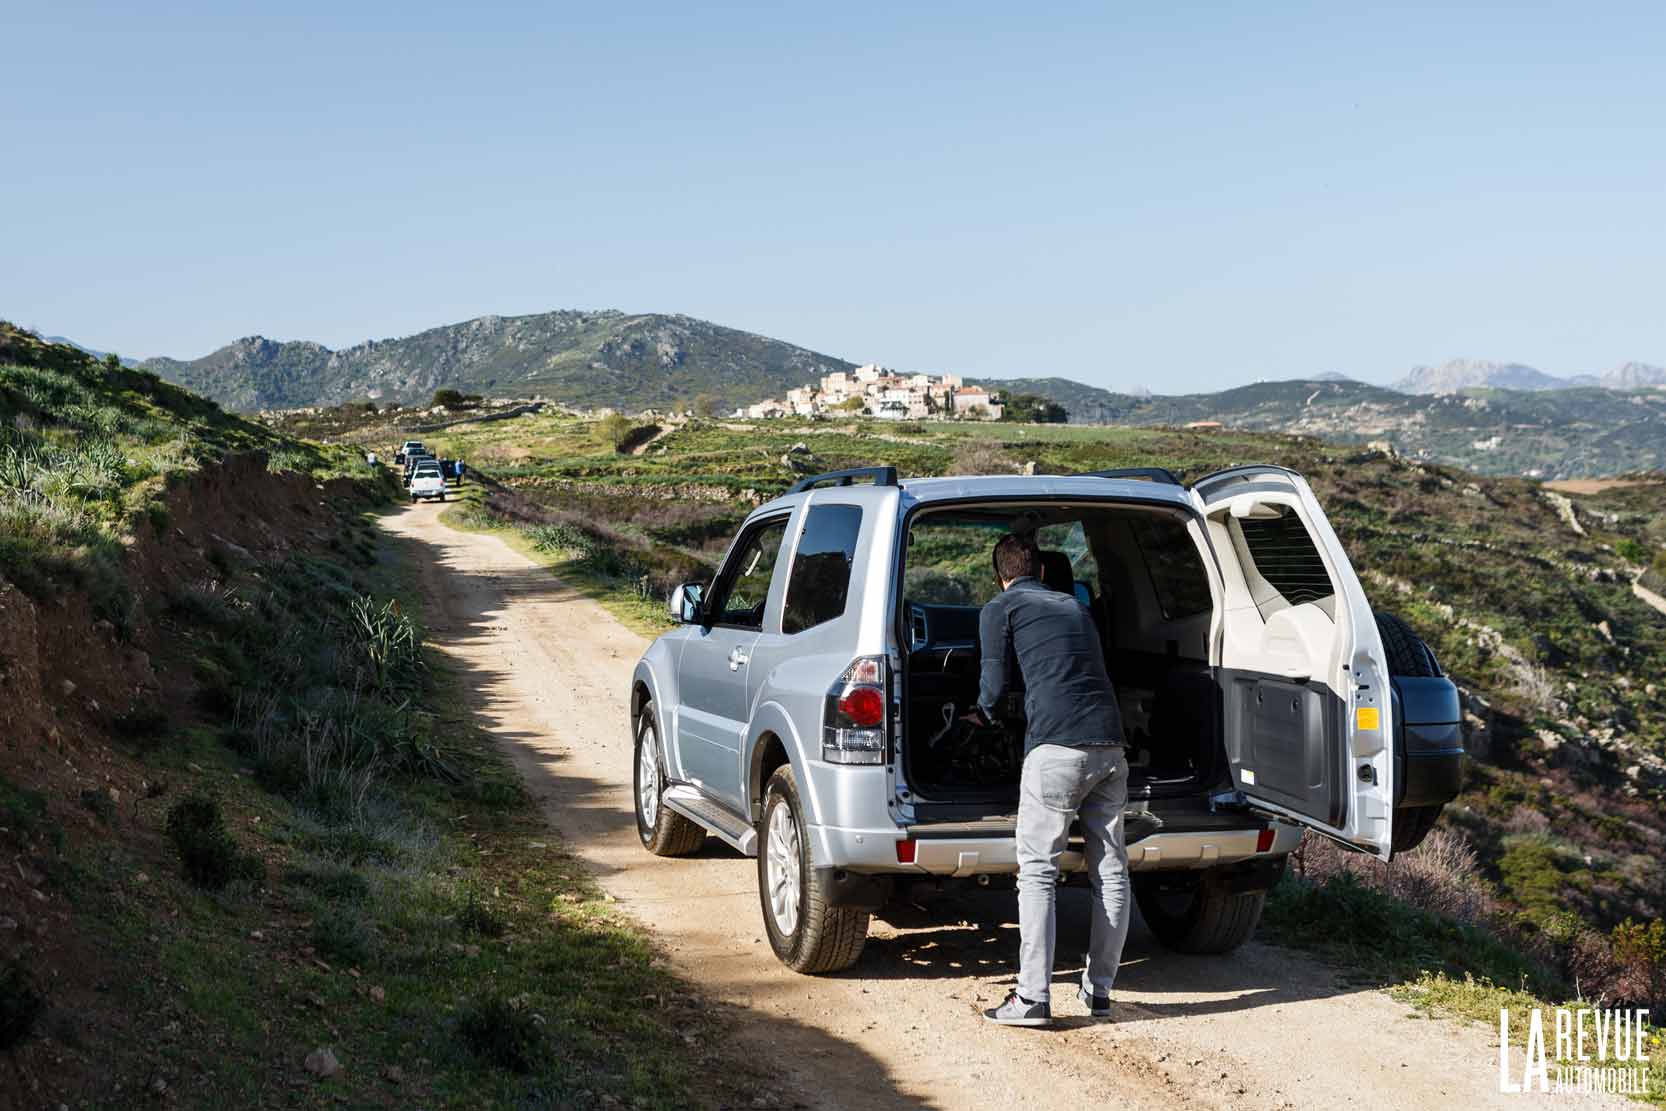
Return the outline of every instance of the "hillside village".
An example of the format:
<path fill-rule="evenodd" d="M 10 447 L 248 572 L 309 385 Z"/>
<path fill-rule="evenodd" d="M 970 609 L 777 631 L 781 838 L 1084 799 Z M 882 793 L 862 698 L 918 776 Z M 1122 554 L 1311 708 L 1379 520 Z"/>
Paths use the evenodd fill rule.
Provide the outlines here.
<path fill-rule="evenodd" d="M 965 384 L 959 375 L 902 374 L 877 364 L 867 364 L 850 371 L 836 371 L 822 376 L 818 384 L 788 389 L 784 400 L 773 398 L 735 409 L 733 416 L 762 419 L 790 416 L 862 415 L 895 420 L 951 419 L 1000 420 L 1005 408 L 1000 396 L 978 386 Z"/>

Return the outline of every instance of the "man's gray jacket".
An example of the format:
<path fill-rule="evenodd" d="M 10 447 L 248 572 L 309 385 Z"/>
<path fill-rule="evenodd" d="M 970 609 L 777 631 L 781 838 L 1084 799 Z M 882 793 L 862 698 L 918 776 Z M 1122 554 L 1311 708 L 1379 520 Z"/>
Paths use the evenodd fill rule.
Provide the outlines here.
<path fill-rule="evenodd" d="M 1032 576 L 1021 577 L 983 607 L 980 617 L 980 708 L 987 719 L 995 717 L 994 709 L 1012 680 L 1010 669 L 1015 662 L 1025 684 L 1025 755 L 1040 743 L 1073 746 L 1119 745 L 1125 742 L 1119 707 L 1106 668 L 1101 642 L 1090 611 L 1072 595 L 1051 590 Z"/>

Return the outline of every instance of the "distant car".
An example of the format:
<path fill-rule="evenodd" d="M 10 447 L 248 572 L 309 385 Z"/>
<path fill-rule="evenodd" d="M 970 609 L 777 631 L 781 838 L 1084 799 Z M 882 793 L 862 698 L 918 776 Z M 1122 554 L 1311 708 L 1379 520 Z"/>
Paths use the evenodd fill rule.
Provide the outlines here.
<path fill-rule="evenodd" d="M 402 478 L 407 486 L 412 473 L 419 464 L 425 461 L 434 461 L 431 455 L 427 454 L 425 450 L 419 449 L 408 453 L 402 465 L 403 469 Z"/>
<path fill-rule="evenodd" d="M 444 478 L 438 461 L 431 459 L 424 459 L 415 466 L 408 484 L 410 497 L 413 502 L 427 498 L 436 498 L 441 501 L 445 500 L 446 490 Z"/>
<path fill-rule="evenodd" d="M 395 464 L 404 467 L 409 461 L 411 456 L 426 454 L 425 448 L 422 442 L 417 440 L 407 440 L 398 450 L 395 455 Z"/>

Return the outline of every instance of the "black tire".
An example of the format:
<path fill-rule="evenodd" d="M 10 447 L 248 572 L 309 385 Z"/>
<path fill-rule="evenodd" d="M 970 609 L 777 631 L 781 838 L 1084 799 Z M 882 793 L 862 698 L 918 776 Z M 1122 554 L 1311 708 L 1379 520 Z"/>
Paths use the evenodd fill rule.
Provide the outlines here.
<path fill-rule="evenodd" d="M 443 503 L 446 499 L 446 494 L 443 492 L 438 495 L 438 500 Z"/>
<path fill-rule="evenodd" d="M 1235 893 L 1216 883 L 1207 872 L 1141 873 L 1131 877 L 1134 896 L 1145 922 L 1160 943 L 1175 951 L 1191 954 L 1220 954 L 1232 951 L 1249 939 L 1258 924 L 1266 900 L 1266 891 Z"/>
<path fill-rule="evenodd" d="M 1395 854 L 1408 852 L 1417 847 L 1425 839 L 1443 810 L 1445 803 L 1429 805 L 1397 808 L 1393 814 L 1392 849 Z"/>
<path fill-rule="evenodd" d="M 642 845 L 655 855 L 669 857 L 686 856 L 698 851 L 704 844 L 706 832 L 699 824 L 667 808 L 663 802 L 666 780 L 662 750 L 652 703 L 644 704 L 638 722 L 633 753 L 633 793 L 637 829 Z M 655 773 L 653 821 L 649 821 L 644 811 L 643 773 L 645 769 L 643 755 L 644 744 L 652 740 L 652 759 Z"/>
<path fill-rule="evenodd" d="M 782 963 L 796 972 L 811 974 L 832 972 L 848 968 L 858 960 L 866 941 L 871 915 L 869 910 L 832 904 L 814 865 L 801 801 L 792 767 L 785 764 L 774 772 L 766 787 L 759 833 L 758 878 L 761 911 L 771 946 Z M 794 922 L 790 931 L 784 930 L 771 903 L 772 884 L 776 878 L 771 849 L 772 823 L 777 810 L 784 810 L 796 832 L 797 882 Z"/>
<path fill-rule="evenodd" d="M 1377 610 L 1374 614 L 1384 648 L 1391 675 L 1414 677 L 1440 677 L 1444 674 L 1433 652 L 1404 620 L 1393 614 Z"/>

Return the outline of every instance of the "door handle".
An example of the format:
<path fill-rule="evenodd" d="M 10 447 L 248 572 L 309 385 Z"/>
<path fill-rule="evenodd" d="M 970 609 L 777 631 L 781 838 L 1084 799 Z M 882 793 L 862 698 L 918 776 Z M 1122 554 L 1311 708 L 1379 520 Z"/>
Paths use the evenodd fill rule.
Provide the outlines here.
<path fill-rule="evenodd" d="M 736 647 L 731 652 L 728 657 L 729 667 L 731 671 L 737 671 L 740 667 L 748 662 L 749 658 L 743 649 Z"/>

